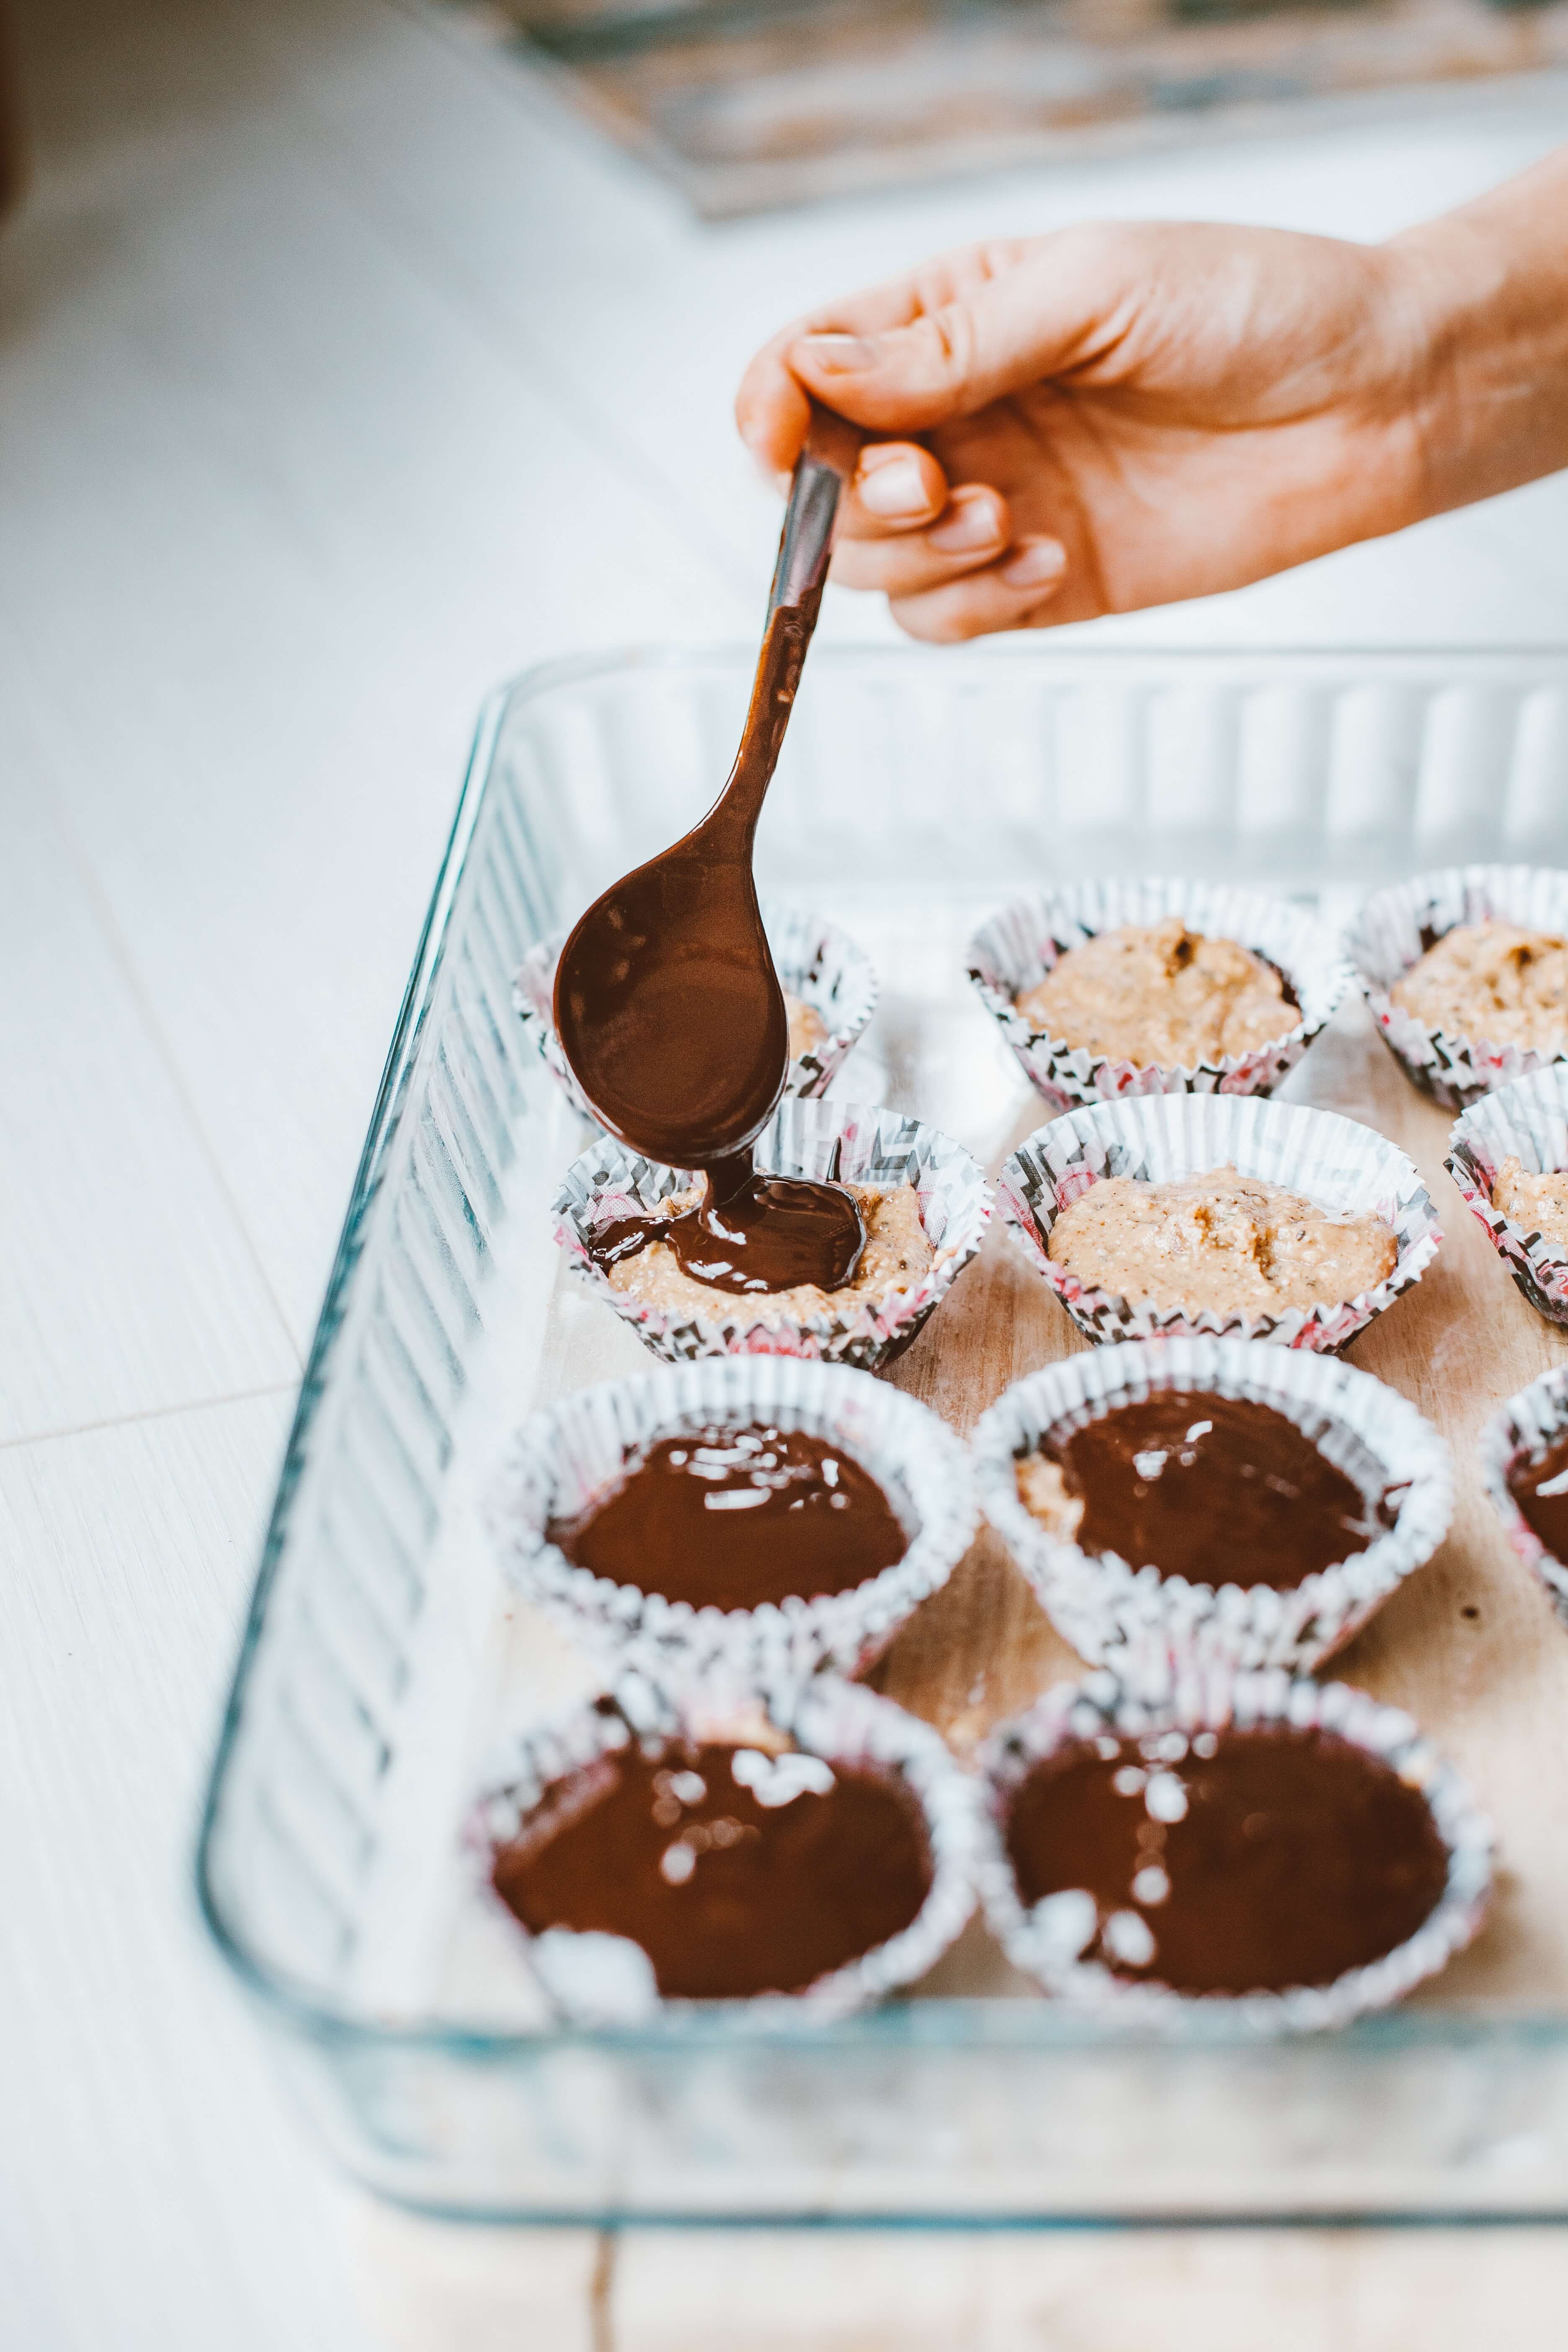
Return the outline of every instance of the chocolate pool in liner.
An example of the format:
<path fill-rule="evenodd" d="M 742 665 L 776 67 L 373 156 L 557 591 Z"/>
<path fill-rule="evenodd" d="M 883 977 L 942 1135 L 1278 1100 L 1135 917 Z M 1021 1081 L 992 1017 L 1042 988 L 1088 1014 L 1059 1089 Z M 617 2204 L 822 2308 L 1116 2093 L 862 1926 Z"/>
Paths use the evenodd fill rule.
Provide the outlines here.
<path fill-rule="evenodd" d="M 1556 937 L 1568 937 L 1568 872 L 1522 866 L 1475 866 L 1427 873 L 1373 894 L 1347 929 L 1344 948 L 1384 1040 L 1416 1087 L 1441 1105 L 1459 1111 L 1487 1093 L 1568 1056 L 1568 1038 L 1554 1050 L 1503 1045 L 1427 1029 L 1391 1000 L 1389 991 L 1443 935 L 1459 926 L 1498 919 Z"/>
<path fill-rule="evenodd" d="M 1568 1247 L 1516 1221 L 1493 1204 L 1491 1192 L 1505 1160 L 1515 1156 L 1524 1172 L 1539 1175 L 1568 1171 L 1568 1064 L 1555 1063 L 1478 1098 L 1454 1125 L 1445 1165 L 1524 1297 L 1547 1320 L 1568 1327 Z"/>
<path fill-rule="evenodd" d="M 1233 1340 L 1179 1339 L 1120 1345 L 1074 1356 L 1018 1381 L 984 1415 L 970 1438 L 981 1505 L 1062 1636 L 1087 1660 L 1103 1664 L 1128 1649 L 1214 1654 L 1238 1669 L 1281 1665 L 1310 1672 L 1348 1642 L 1404 1580 L 1431 1558 L 1447 1531 L 1453 1511 L 1452 1476 L 1444 1440 L 1406 1400 L 1372 1377 L 1328 1357 Z M 1090 1554 L 1047 1528 L 1024 1505 L 1016 1487 L 1016 1463 L 1048 1436 L 1060 1440 L 1120 1406 L 1172 1390 L 1253 1401 L 1284 1415 L 1364 1491 L 1391 1493 L 1398 1516 L 1367 1548 L 1289 1588 L 1193 1582 L 1110 1553 Z"/>
<path fill-rule="evenodd" d="M 1512 1549 L 1545 1590 L 1560 1622 L 1568 1631 L 1568 1563 L 1557 1560 L 1525 1518 L 1509 1486 L 1509 1471 L 1521 1461 L 1538 1461 L 1554 1441 L 1568 1433 L 1568 1367 L 1557 1367 L 1544 1373 L 1511 1397 L 1486 1424 L 1479 1443 L 1479 1461 L 1488 1495 L 1501 1520 Z"/>
<path fill-rule="evenodd" d="M 1049 1690 L 1029 1711 L 993 1733 L 978 1758 L 987 1797 L 978 1884 L 987 1921 L 1013 1962 L 1053 1995 L 1114 2023 L 1186 2036 L 1211 2026 L 1263 2039 L 1342 2027 L 1361 2014 L 1395 2003 L 1468 1944 L 1481 1923 L 1490 1889 L 1495 1837 L 1463 1781 L 1407 1716 L 1344 1684 L 1321 1685 L 1278 1668 L 1245 1673 L 1215 1657 L 1151 1658 Z M 1014 1792 L 1036 1765 L 1063 1747 L 1102 1738 L 1189 1740 L 1197 1734 L 1273 1725 L 1329 1731 L 1378 1757 L 1424 1796 L 1448 1856 L 1447 1883 L 1435 1908 L 1413 1936 L 1374 1962 L 1347 1971 L 1327 1985 L 1258 1992 L 1184 1994 L 1160 1983 L 1131 1981 L 1081 1956 L 1096 1931 L 1079 1897 L 1047 1896 L 1028 1910 L 1021 1902 L 1003 1827 Z"/>
<path fill-rule="evenodd" d="M 784 1096 L 813 1098 L 822 1095 L 869 1023 L 879 1000 L 879 975 L 862 948 L 838 926 L 781 901 L 763 900 L 762 911 L 777 975 L 784 991 L 819 1013 L 827 1034 L 823 1040 L 790 1062 Z M 564 927 L 552 932 L 527 954 L 513 984 L 513 1004 L 536 1048 L 580 1115 L 599 1125 L 566 1062 L 553 1025 L 553 984 L 559 954 L 568 934 Z"/>
<path fill-rule="evenodd" d="M 827 1675 L 745 1690 L 726 1674 L 662 1683 L 623 1669 L 605 1696 L 521 1738 L 500 1781 L 474 1808 L 464 1840 L 486 1897 L 521 1938 L 547 2000 L 565 2021 L 584 2025 L 626 2025 L 697 2006 L 685 1999 L 660 2000 L 647 1955 L 626 1937 L 553 1929 L 533 1937 L 489 1884 L 495 1849 L 514 1837 L 548 1787 L 568 1774 L 638 1740 L 649 1755 L 678 1736 L 752 1746 L 773 1731 L 829 1764 L 869 1766 L 896 1775 L 918 1803 L 929 1848 L 932 1882 L 917 1916 L 901 1932 L 800 1990 L 737 1998 L 723 2006 L 744 2013 L 748 2024 L 784 2030 L 823 2021 L 868 2005 L 923 1976 L 958 1937 L 974 1908 L 976 1871 L 982 1836 L 978 1791 L 932 1728 L 886 1698 Z"/>
<path fill-rule="evenodd" d="M 914 1184 L 922 1226 L 936 1253 L 932 1265 L 910 1288 L 798 1322 L 769 1298 L 714 1290 L 711 1318 L 654 1306 L 614 1287 L 586 1244 L 602 1225 L 651 1210 L 700 1182 L 694 1172 L 660 1167 L 605 1138 L 574 1160 L 552 1205 L 557 1241 L 575 1270 L 656 1353 L 675 1363 L 720 1355 L 772 1354 L 875 1369 L 906 1349 L 980 1246 L 992 1211 L 992 1194 L 979 1166 L 963 1146 L 900 1112 L 834 1101 L 783 1102 L 754 1147 L 755 1166 L 769 1173 L 881 1189 Z"/>
<path fill-rule="evenodd" d="M 740 1680 L 807 1675 L 825 1664 L 851 1675 L 873 1664 L 916 1606 L 944 1583 L 972 1539 L 978 1520 L 967 1450 L 938 1417 L 910 1395 L 854 1370 L 781 1357 L 716 1358 L 578 1391 L 532 1417 L 514 1436 L 485 1500 L 486 1525 L 509 1578 L 527 1598 L 545 1607 L 595 1655 L 618 1652 L 646 1674 L 722 1671 Z M 656 1439 L 713 1423 L 801 1429 L 832 1439 L 879 1485 L 910 1538 L 902 1558 L 849 1590 L 741 1610 L 702 1609 L 608 1580 L 569 1559 L 547 1535 L 550 1523 L 575 1517 L 617 1485 L 627 1459 Z"/>
<path fill-rule="evenodd" d="M 1342 1348 L 1419 1278 L 1435 1255 L 1443 1235 L 1414 1162 L 1374 1130 L 1333 1112 L 1232 1096 L 1169 1096 L 1087 1106 L 1037 1129 L 1004 1165 L 998 1187 L 1006 1223 L 1079 1328 L 1095 1341 L 1181 1336 L 1233 1337 L 1331 1353 Z M 1095 1182 L 1110 1176 L 1163 1182 L 1227 1165 L 1304 1196 L 1325 1209 L 1376 1213 L 1393 1228 L 1398 1251 L 1394 1269 L 1384 1280 L 1351 1300 L 1256 1317 L 1128 1299 L 1087 1284 L 1047 1255 L 1056 1217 Z"/>
<path fill-rule="evenodd" d="M 1177 879 L 1105 880 L 1067 887 L 1015 902 L 992 918 L 973 937 L 966 955 L 970 978 L 1037 1090 L 1058 1111 L 1100 1099 L 1172 1093 L 1268 1094 L 1329 1021 L 1352 979 L 1333 936 L 1310 913 L 1266 894 Z M 1298 1003 L 1279 1037 L 1246 1052 L 1188 1066 L 1136 1064 L 1068 1045 L 1034 1026 L 1015 1000 L 1044 980 L 1062 954 L 1099 933 L 1128 926 L 1151 926 L 1178 915 L 1194 933 L 1235 941 L 1268 961 L 1282 974 Z"/>

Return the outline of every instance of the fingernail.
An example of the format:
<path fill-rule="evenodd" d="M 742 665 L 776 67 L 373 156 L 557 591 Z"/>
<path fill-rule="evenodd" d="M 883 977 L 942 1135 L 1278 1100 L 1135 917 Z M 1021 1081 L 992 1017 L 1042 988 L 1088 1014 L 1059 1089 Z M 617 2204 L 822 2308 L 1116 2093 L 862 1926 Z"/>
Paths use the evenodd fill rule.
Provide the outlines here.
<path fill-rule="evenodd" d="M 835 333 L 817 333 L 799 338 L 795 348 L 824 373 L 845 373 L 864 371 L 876 363 L 878 354 L 877 339 Z"/>
<path fill-rule="evenodd" d="M 1024 542 L 1010 559 L 1000 567 L 1000 576 L 1006 586 L 1020 589 L 1047 586 L 1058 580 L 1065 571 L 1067 562 L 1066 552 L 1058 542 L 1047 539 Z"/>
<path fill-rule="evenodd" d="M 903 458 L 881 466 L 869 472 L 862 470 L 857 488 L 860 503 L 871 513 L 884 517 L 917 515 L 929 510 L 932 503 L 926 488 L 920 466 L 914 458 Z"/>
<path fill-rule="evenodd" d="M 926 534 L 931 546 L 942 552 L 968 552 L 995 543 L 1002 536 L 994 501 L 985 498 L 978 498 L 953 503 L 941 521 Z"/>

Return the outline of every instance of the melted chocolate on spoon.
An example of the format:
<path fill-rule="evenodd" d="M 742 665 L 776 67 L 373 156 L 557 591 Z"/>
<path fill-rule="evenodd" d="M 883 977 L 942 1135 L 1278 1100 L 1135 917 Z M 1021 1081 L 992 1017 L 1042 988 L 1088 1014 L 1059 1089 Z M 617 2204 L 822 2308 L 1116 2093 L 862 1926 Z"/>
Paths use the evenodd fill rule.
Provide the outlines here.
<path fill-rule="evenodd" d="M 779 1187 L 753 1179 L 749 1148 L 779 1101 L 788 1071 L 788 1019 L 760 916 L 751 861 L 755 829 L 783 741 L 821 600 L 838 498 L 853 476 L 860 438 L 843 421 L 816 407 L 792 486 L 753 691 L 735 765 L 720 800 L 691 833 L 607 890 L 582 918 L 562 950 L 553 991 L 555 1033 L 582 1090 L 608 1130 L 634 1150 L 663 1165 L 711 1171 L 701 1231 L 674 1244 L 691 1272 L 701 1263 L 723 1264 L 730 1278 L 701 1275 L 730 1289 L 772 1289 L 807 1280 L 828 1289 L 842 1286 L 865 1241 L 858 1213 L 840 1188 Z M 784 1282 L 770 1278 L 769 1235 L 779 1233 L 775 1260 L 796 1268 Z M 830 1191 L 833 1202 L 815 1217 L 802 1208 L 808 1189 Z"/>
<path fill-rule="evenodd" d="M 1153 1564 L 1162 1573 L 1216 1586 L 1293 1588 L 1309 1576 L 1363 1550 L 1394 1522 L 1390 1497 L 1371 1499 L 1286 1416 L 1258 1402 L 1167 1391 L 1117 1408 L 1047 1449 L 1062 1465 L 1068 1492 L 1083 1497 L 1085 1509 L 1075 1540 L 1091 1554 L 1113 1551 L 1135 1568 Z"/>
<path fill-rule="evenodd" d="M 605 1578 L 699 1608 L 743 1609 L 849 1590 L 904 1557 L 910 1538 L 878 1483 L 836 1443 L 807 1432 L 712 1424 L 655 1442 L 628 1465 L 622 1483 L 574 1520 L 551 1524 L 549 1537 L 571 1560 Z"/>
<path fill-rule="evenodd" d="M 1015 1793 L 1005 1835 L 1024 1904 L 1072 1888 L 1093 1895 L 1100 1926 L 1085 1954 L 1122 1977 L 1162 1983 L 1185 1993 L 1237 1993 L 1328 1984 L 1347 1969 L 1373 1962 L 1406 1940 L 1432 1913 L 1447 1885 L 1447 1853 L 1425 1799 L 1380 1759 L 1331 1732 L 1275 1727 L 1199 1735 L 1182 1757 L 1161 1756 L 1173 1737 L 1069 1748 L 1040 1763 Z"/>
<path fill-rule="evenodd" d="M 732 1745 L 673 1743 L 652 1759 L 635 1748 L 600 1759 L 553 1785 L 519 1836 L 497 1851 L 492 1872 L 496 1891 L 533 1934 L 555 1927 L 628 1937 L 648 1955 L 662 1996 L 702 1999 L 795 1991 L 875 1948 L 912 1923 L 931 1889 L 931 1867 L 923 1823 L 914 1801 L 891 1776 L 789 1752 L 777 1758 Z"/>
<path fill-rule="evenodd" d="M 1568 1562 L 1568 1435 L 1557 1439 L 1538 1461 L 1520 1460 L 1510 1468 L 1507 1482 L 1524 1518 L 1554 1559 Z"/>

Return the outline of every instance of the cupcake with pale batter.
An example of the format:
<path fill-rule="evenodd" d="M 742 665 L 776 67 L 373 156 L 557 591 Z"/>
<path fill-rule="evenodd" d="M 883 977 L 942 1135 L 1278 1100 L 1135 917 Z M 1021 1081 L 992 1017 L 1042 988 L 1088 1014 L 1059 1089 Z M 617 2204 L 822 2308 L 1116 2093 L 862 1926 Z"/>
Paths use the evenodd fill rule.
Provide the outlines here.
<path fill-rule="evenodd" d="M 1347 944 L 1371 1010 L 1386 1044 L 1415 1083 L 1434 1098 L 1458 1110 L 1502 1085 L 1568 1057 L 1568 874 L 1532 867 L 1473 866 L 1426 875 L 1373 895 L 1347 935 Z"/>
<path fill-rule="evenodd" d="M 1084 1108 L 1038 1130 L 1005 1165 L 999 1187 L 1009 1224 L 1079 1327 L 1099 1340 L 1206 1332 L 1336 1351 L 1420 1276 L 1441 1239 L 1430 1201 L 1411 1161 L 1374 1131 L 1332 1113 L 1231 1097 L 1164 1097 Z"/>
<path fill-rule="evenodd" d="M 879 978 L 867 954 L 841 928 L 808 912 L 772 900 L 762 903 L 765 930 L 787 1009 L 789 1062 L 785 1096 L 813 1098 L 822 1095 L 868 1024 L 878 1002 Z M 513 985 L 513 1006 L 537 1051 L 579 1114 L 598 1124 L 564 1058 L 554 1029 L 553 990 L 556 966 L 568 932 L 561 928 L 538 943 L 524 960 Z"/>
<path fill-rule="evenodd" d="M 1477 1099 L 1452 1129 L 1446 1166 L 1523 1296 L 1547 1320 L 1568 1326 L 1568 1063 L 1556 1063 Z"/>
<path fill-rule="evenodd" d="M 557 1240 L 575 1269 L 656 1353 L 675 1361 L 718 1354 L 788 1354 L 876 1369 L 908 1346 L 979 1247 L 991 1211 L 991 1192 L 973 1157 L 936 1130 L 896 1112 L 837 1103 L 785 1101 L 755 1145 L 753 1163 L 786 1193 L 802 1183 L 830 1188 L 847 1223 L 858 1225 L 858 1246 L 845 1252 L 837 1281 L 780 1282 L 766 1287 L 721 1262 L 706 1240 L 704 1180 L 694 1172 L 658 1167 L 606 1139 L 574 1161 L 553 1204 Z"/>
<path fill-rule="evenodd" d="M 1004 908 L 970 942 L 969 975 L 1038 1092 L 1055 1107 L 1136 1094 L 1223 1090 L 1240 1094 L 1270 1092 L 1331 1015 L 1349 977 L 1329 938 L 1310 915 L 1260 894 L 1177 881 L 1107 881 L 1060 890 Z"/>

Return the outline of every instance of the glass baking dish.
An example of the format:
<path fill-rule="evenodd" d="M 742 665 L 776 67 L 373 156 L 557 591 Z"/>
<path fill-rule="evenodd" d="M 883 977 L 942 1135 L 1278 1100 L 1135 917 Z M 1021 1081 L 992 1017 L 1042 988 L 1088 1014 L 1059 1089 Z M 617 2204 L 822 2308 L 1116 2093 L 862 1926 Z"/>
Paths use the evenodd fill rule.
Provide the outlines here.
<path fill-rule="evenodd" d="M 1256 2047 L 1207 2019 L 1174 2043 L 1108 2032 L 995 1980 L 947 1964 L 918 1996 L 834 2027 L 783 2035 L 700 2010 L 643 2032 L 562 2031 L 540 2013 L 506 1929 L 478 1897 L 458 1832 L 476 1788 L 504 1767 L 508 1733 L 585 1685 L 562 1639 L 502 1592 L 475 1509 L 506 1430 L 544 1398 L 648 1360 L 613 1316 L 560 1277 L 546 1205 L 583 1133 L 514 1017 L 511 978 L 528 946 L 700 814 L 726 772 L 747 698 L 752 653 L 644 651 L 549 665 L 498 693 L 486 708 L 364 1148 L 291 1434 L 205 1805 L 197 1879 L 210 1932 L 274 2029 L 279 2052 L 331 2147 L 374 2189 L 431 2209 L 519 2220 L 714 2219 L 966 2223 L 1568 2215 L 1568 2000 L 1429 1999 L 1330 2039 Z M 1042 1116 L 963 979 L 962 946 L 978 916 L 1032 880 L 1118 870 L 1258 880 L 1339 908 L 1356 892 L 1423 866 L 1492 857 L 1568 864 L 1568 658 L 1561 653 L 1099 653 L 1031 646 L 947 652 L 819 648 L 813 656 L 759 844 L 763 885 L 847 923 L 881 968 L 882 1010 L 834 1090 L 915 1110 L 994 1160 Z"/>

